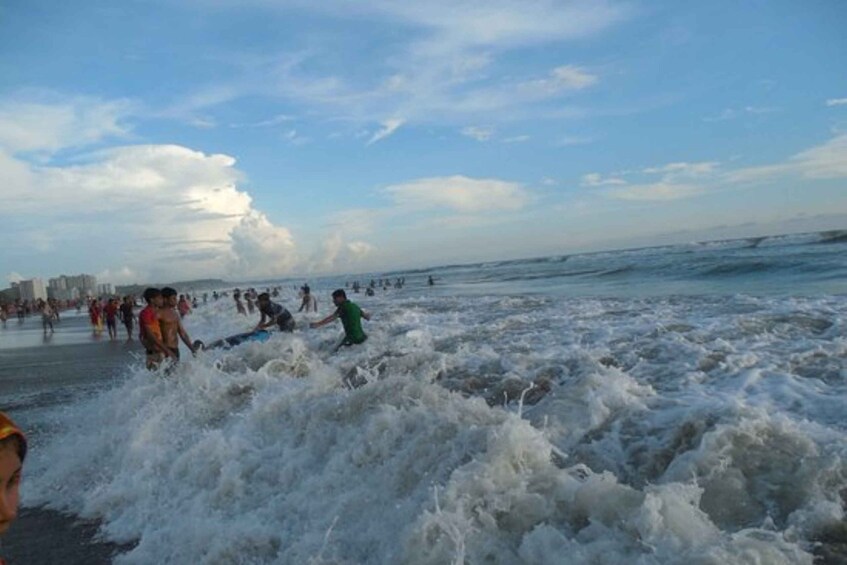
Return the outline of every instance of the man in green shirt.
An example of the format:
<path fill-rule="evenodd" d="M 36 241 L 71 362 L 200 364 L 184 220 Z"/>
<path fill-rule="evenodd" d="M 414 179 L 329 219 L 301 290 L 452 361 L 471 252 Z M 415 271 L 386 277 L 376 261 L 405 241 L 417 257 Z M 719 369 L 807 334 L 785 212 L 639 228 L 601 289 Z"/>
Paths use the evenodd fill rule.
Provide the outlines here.
<path fill-rule="evenodd" d="M 344 289 L 337 289 L 332 294 L 333 303 L 338 307 L 335 312 L 327 317 L 319 321 L 310 324 L 310 328 L 318 328 L 340 318 L 344 328 L 345 334 L 345 338 L 336 348 L 336 350 L 342 346 L 349 346 L 362 343 L 367 339 L 367 335 L 363 332 L 361 324 L 361 319 L 370 320 L 370 314 L 364 311 L 357 305 L 347 299 Z"/>

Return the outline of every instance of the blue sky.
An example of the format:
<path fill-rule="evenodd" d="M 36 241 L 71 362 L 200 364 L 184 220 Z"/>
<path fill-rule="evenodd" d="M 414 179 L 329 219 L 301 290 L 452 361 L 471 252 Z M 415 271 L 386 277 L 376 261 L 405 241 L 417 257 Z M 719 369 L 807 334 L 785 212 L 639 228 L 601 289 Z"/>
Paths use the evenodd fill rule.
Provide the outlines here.
<path fill-rule="evenodd" d="M 6 279 L 89 271 L 115 283 L 215 276 L 234 280 L 299 274 L 344 273 L 574 252 L 714 238 L 847 227 L 847 4 L 841 1 L 659 2 L 521 0 L 389 2 L 348 0 L 31 1 L 0 2 L 0 218 L 10 239 L 0 250 L 1 273 Z"/>

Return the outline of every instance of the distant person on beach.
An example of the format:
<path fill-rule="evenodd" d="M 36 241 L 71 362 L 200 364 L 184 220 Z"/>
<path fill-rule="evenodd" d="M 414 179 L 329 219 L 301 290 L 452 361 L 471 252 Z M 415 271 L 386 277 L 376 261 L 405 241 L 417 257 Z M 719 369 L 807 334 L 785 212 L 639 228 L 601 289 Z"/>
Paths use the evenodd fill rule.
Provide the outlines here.
<path fill-rule="evenodd" d="M 191 309 L 191 305 L 185 295 L 180 295 L 177 304 L 177 309 L 179 313 L 180 318 L 183 318 L 190 313 Z M 164 288 L 163 291 L 164 294 Z"/>
<path fill-rule="evenodd" d="M 9 528 L 17 515 L 19 500 L 19 489 L 21 481 L 22 467 L 27 451 L 27 442 L 23 433 L 6 414 L 0 411 L 0 535 L 4 534 Z M 5 563 L 0 557 L 0 564 Z"/>
<path fill-rule="evenodd" d="M 301 288 L 301 305 L 297 312 L 301 312 L 305 309 L 306 313 L 312 311 L 317 312 L 317 302 L 315 297 L 311 293 L 310 288 L 308 284 L 304 284 Z"/>
<path fill-rule="evenodd" d="M 91 324 L 93 328 L 93 333 L 98 334 L 102 332 L 102 312 L 99 303 L 97 299 L 91 299 L 89 306 L 89 316 Z"/>
<path fill-rule="evenodd" d="M 183 341 L 192 353 L 195 353 L 195 348 L 187 333 L 182 325 L 180 315 L 177 310 L 178 303 L 177 292 L 174 288 L 166 287 L 161 290 L 163 306 L 159 309 L 158 317 L 162 338 L 163 344 L 170 352 L 172 357 L 175 362 L 180 359 L 179 344 L 179 338 Z"/>
<path fill-rule="evenodd" d="M 247 316 L 247 313 L 243 304 L 241 300 L 241 294 L 240 289 L 236 288 L 233 293 L 233 297 L 236 304 L 237 313 Z"/>
<path fill-rule="evenodd" d="M 107 329 L 111 340 L 117 339 L 117 316 L 119 311 L 119 307 L 116 299 L 110 298 L 103 310 L 103 316 L 105 317 Z"/>
<path fill-rule="evenodd" d="M 164 305 L 161 290 L 154 288 L 147 288 L 143 295 L 147 305 L 139 314 L 139 338 L 147 352 L 146 365 L 149 370 L 156 370 L 165 357 L 173 358 L 173 353 L 164 345 L 159 320 L 159 309 Z"/>
<path fill-rule="evenodd" d="M 335 349 L 337 351 L 340 347 L 363 343 L 367 338 L 361 326 L 361 319 L 370 320 L 372 316 L 363 310 L 357 305 L 347 299 L 344 289 L 337 289 L 332 294 L 332 299 L 337 308 L 334 313 L 319 321 L 310 324 L 310 328 L 318 328 L 340 318 L 344 329 L 345 334 L 344 338 Z"/>
<path fill-rule="evenodd" d="M 120 307 L 119 313 L 122 321 L 127 331 L 127 341 L 131 341 L 132 337 L 134 314 L 134 303 L 131 296 L 124 296 L 123 302 Z"/>
<path fill-rule="evenodd" d="M 429 286 L 433 286 L 435 283 L 434 278 L 430 275 L 428 278 L 428 284 Z"/>
<path fill-rule="evenodd" d="M 48 334 L 48 327 L 51 334 L 54 332 L 53 321 L 54 314 L 49 302 L 42 302 L 41 306 L 41 310 L 43 330 L 44 334 Z"/>
<path fill-rule="evenodd" d="M 266 292 L 259 295 L 257 301 L 261 318 L 254 331 L 262 330 L 276 325 L 280 331 L 293 332 L 295 326 L 295 322 L 290 312 L 281 305 L 270 300 L 270 295 Z"/>

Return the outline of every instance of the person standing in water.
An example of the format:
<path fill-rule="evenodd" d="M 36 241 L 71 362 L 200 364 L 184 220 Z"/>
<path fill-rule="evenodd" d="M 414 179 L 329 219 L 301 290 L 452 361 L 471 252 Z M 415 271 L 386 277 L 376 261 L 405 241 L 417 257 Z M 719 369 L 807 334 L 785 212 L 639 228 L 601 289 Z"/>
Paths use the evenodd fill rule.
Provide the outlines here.
<path fill-rule="evenodd" d="M 317 302 L 315 297 L 311 293 L 310 288 L 308 284 L 304 284 L 301 288 L 301 305 L 297 312 L 301 312 L 305 309 L 306 313 L 312 311 L 317 312 Z"/>
<path fill-rule="evenodd" d="M 121 304 L 119 313 L 123 323 L 127 331 L 127 341 L 131 341 L 132 337 L 134 314 L 133 310 L 134 306 L 131 296 L 128 295 L 123 297 L 123 303 Z"/>
<path fill-rule="evenodd" d="M 110 340 L 114 340 L 117 339 L 117 329 L 116 322 L 119 309 L 116 299 L 110 298 L 103 310 L 103 314 L 105 318 Z"/>
<path fill-rule="evenodd" d="M 241 300 L 241 293 L 240 289 L 236 288 L 233 293 L 233 297 L 236 304 L 237 311 L 238 313 L 246 316 L 247 313 L 243 304 Z"/>
<path fill-rule="evenodd" d="M 98 334 L 102 332 L 102 327 L 101 310 L 99 302 L 96 298 L 90 301 L 89 309 L 89 313 L 90 321 L 93 327 L 93 333 Z"/>
<path fill-rule="evenodd" d="M 344 338 L 335 349 L 336 351 L 342 346 L 347 347 L 356 344 L 361 344 L 368 338 L 364 332 L 361 325 L 361 319 L 370 320 L 372 316 L 363 310 L 356 304 L 348 300 L 344 289 L 337 289 L 332 294 L 332 299 L 337 308 L 334 313 L 319 321 L 310 323 L 310 328 L 318 328 L 340 318 L 344 329 L 345 334 Z"/>
<path fill-rule="evenodd" d="M 173 358 L 173 353 L 165 346 L 162 340 L 162 334 L 159 322 L 159 309 L 164 305 L 161 290 L 154 288 L 147 288 L 143 295 L 147 305 L 139 314 L 139 339 L 144 346 L 147 354 L 146 365 L 149 370 L 156 370 L 165 357 Z"/>
<path fill-rule="evenodd" d="M 49 329 L 50 333 L 54 333 L 53 320 L 54 315 L 53 310 L 50 305 L 49 301 L 42 301 L 41 305 L 42 323 L 43 327 L 43 331 L 45 335 L 48 333 L 48 327 Z"/>
<path fill-rule="evenodd" d="M 282 331 L 289 332 L 293 332 L 295 326 L 295 322 L 290 312 L 281 305 L 270 300 L 270 295 L 266 292 L 259 295 L 257 301 L 261 318 L 254 331 L 262 330 L 275 325 Z"/>
<path fill-rule="evenodd" d="M 177 291 L 169 287 L 165 287 L 161 291 L 163 305 L 159 310 L 158 319 L 164 346 L 170 351 L 172 359 L 176 362 L 180 360 L 179 343 L 179 338 L 183 341 L 192 353 L 195 353 L 195 348 L 187 333 L 182 325 L 180 315 L 176 309 L 178 304 Z"/>

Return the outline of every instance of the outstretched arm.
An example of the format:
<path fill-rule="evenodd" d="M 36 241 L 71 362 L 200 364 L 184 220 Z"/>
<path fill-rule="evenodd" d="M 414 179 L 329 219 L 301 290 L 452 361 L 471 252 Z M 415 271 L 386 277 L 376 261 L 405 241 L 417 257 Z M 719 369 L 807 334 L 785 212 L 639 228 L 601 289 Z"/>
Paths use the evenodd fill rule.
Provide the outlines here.
<path fill-rule="evenodd" d="M 331 322 L 338 318 L 338 313 L 334 311 L 334 313 L 319 321 L 310 323 L 310 328 L 318 328 Z"/>
<path fill-rule="evenodd" d="M 180 337 L 192 353 L 196 353 L 195 347 L 193 343 L 190 339 L 188 335 L 181 322 L 179 322 L 178 329 L 178 333 Z"/>

